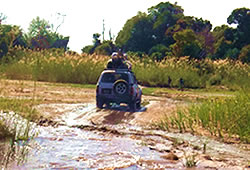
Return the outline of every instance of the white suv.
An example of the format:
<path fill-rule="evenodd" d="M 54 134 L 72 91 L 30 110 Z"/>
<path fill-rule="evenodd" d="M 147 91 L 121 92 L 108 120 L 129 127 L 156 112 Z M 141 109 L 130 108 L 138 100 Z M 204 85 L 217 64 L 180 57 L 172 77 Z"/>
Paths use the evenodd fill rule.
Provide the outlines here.
<path fill-rule="evenodd" d="M 101 74 L 97 83 L 96 92 L 96 106 L 99 108 L 103 108 L 103 105 L 107 105 L 105 106 L 109 108 L 111 103 L 121 104 L 122 103 L 126 103 L 129 107 L 130 109 L 134 111 L 139 107 L 140 109 L 142 92 L 137 83 L 137 81 L 133 72 L 128 69 L 105 69 Z"/>

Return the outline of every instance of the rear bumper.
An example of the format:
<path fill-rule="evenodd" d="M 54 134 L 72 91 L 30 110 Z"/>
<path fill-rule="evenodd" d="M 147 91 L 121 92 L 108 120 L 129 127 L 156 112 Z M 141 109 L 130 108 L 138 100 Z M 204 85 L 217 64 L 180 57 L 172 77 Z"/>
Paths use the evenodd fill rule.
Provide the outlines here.
<path fill-rule="evenodd" d="M 114 103 L 120 104 L 121 103 L 128 103 L 132 101 L 133 101 L 133 97 L 129 96 L 121 96 L 105 95 L 106 96 L 102 95 L 97 95 L 96 98 L 96 100 L 102 100 L 105 104 L 105 102 Z"/>

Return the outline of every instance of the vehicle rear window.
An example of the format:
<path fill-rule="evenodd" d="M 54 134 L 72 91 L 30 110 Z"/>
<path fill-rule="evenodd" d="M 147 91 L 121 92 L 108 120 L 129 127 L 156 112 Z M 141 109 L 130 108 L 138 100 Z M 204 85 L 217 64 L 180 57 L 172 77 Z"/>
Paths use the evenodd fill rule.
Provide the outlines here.
<path fill-rule="evenodd" d="M 122 79 L 128 82 L 128 75 L 123 73 L 104 73 L 101 79 L 101 82 L 106 83 L 113 83 L 118 80 L 121 79 Z"/>

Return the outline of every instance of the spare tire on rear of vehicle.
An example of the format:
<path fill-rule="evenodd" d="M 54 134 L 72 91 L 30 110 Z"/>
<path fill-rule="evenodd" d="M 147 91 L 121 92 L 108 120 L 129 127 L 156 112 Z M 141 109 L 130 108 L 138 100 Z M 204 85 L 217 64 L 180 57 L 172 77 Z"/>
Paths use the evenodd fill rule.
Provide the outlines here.
<path fill-rule="evenodd" d="M 114 88 L 114 93 L 117 95 L 122 95 L 120 96 L 128 94 L 129 87 L 127 81 L 123 80 L 124 79 L 120 79 L 114 82 L 113 90 Z"/>

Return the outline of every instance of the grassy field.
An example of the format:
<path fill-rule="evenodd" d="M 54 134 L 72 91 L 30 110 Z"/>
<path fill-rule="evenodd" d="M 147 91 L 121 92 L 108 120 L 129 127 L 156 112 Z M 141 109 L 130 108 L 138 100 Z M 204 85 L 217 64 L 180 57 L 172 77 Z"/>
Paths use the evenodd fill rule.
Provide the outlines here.
<path fill-rule="evenodd" d="M 164 96 L 180 100 L 186 100 L 194 104 L 187 108 L 182 108 L 172 117 L 167 118 L 157 125 L 163 129 L 178 128 L 182 132 L 190 130 L 194 132 L 198 127 L 208 131 L 213 135 L 218 136 L 222 138 L 226 136 L 235 136 L 245 142 L 249 143 L 250 125 L 249 101 L 250 83 L 250 65 L 242 63 L 238 61 L 226 60 L 218 60 L 214 61 L 207 59 L 202 61 L 190 60 L 187 56 L 179 59 L 173 58 L 166 59 L 161 62 L 154 62 L 147 57 L 140 59 L 134 56 L 128 56 L 133 65 L 132 69 L 135 73 L 139 83 L 143 86 L 152 87 L 143 89 L 143 95 L 149 95 Z M 6 79 L 42 81 L 61 83 L 68 83 L 64 85 L 82 88 L 94 88 L 100 73 L 104 69 L 109 58 L 108 56 L 70 54 L 58 49 L 54 49 L 38 51 L 34 51 L 18 48 L 8 53 L 6 57 L 1 60 L 0 71 L 1 78 Z M 8 109 L 19 112 L 21 108 L 29 108 L 28 101 L 0 98 L 0 110 L 4 110 Z M 181 88 L 180 81 L 182 77 L 184 84 Z M 189 99 L 193 94 L 196 100 Z M 23 112 L 31 113 L 31 109 Z M 225 93 L 219 97 L 215 95 Z M 212 98 L 209 94 L 213 94 Z"/>
<path fill-rule="evenodd" d="M 226 60 L 219 60 L 213 61 L 208 59 L 200 61 L 196 60 L 190 60 L 187 56 L 179 59 L 173 58 L 166 59 L 161 62 L 155 62 L 147 57 L 140 59 L 134 56 L 129 56 L 129 60 L 132 62 L 133 66 L 132 68 L 135 73 L 138 80 L 141 85 L 153 87 L 167 87 L 171 86 L 176 88 L 180 87 L 180 79 L 183 78 L 184 88 L 208 88 L 212 86 L 222 86 L 231 90 L 238 90 L 242 88 L 249 88 L 250 80 L 250 65 L 242 63 L 238 61 Z M 0 74 L 6 78 L 11 79 L 33 80 L 65 83 L 88 84 L 95 84 L 102 70 L 105 68 L 107 61 L 110 57 L 106 56 L 73 54 L 65 53 L 59 49 L 54 49 L 38 51 L 34 51 L 18 48 L 17 49 L 8 54 L 1 62 Z M 171 83 L 169 83 L 169 79 L 171 79 Z"/>

